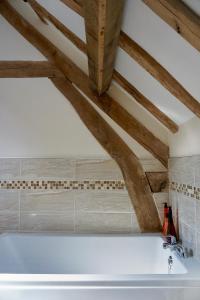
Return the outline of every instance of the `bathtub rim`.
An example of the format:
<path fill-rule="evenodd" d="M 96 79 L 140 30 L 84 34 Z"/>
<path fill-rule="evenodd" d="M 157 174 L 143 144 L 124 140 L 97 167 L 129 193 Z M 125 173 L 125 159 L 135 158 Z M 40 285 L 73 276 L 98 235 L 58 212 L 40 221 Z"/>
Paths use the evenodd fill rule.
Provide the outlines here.
<path fill-rule="evenodd" d="M 121 286 L 138 287 L 143 286 L 154 287 L 158 286 L 169 287 L 200 287 L 200 262 L 194 258 L 178 259 L 181 261 L 188 272 L 181 274 L 112 274 L 108 275 L 106 274 L 34 274 L 4 273 L 0 273 L 0 288 L 6 284 L 15 284 L 19 285 L 23 284 L 32 286 L 36 284 L 49 286 L 49 284 L 56 286 L 59 282 L 59 286 L 77 286 L 81 285 L 92 286 L 113 286 Z M 78 233 L 55 232 L 6 232 L 0 233 L 0 238 L 6 236 L 36 236 L 81 237 L 135 237 L 139 238 L 150 237 L 158 237 L 164 240 L 161 233 L 125 233 L 127 234 L 119 233 L 106 234 L 102 233 L 98 234 Z"/>

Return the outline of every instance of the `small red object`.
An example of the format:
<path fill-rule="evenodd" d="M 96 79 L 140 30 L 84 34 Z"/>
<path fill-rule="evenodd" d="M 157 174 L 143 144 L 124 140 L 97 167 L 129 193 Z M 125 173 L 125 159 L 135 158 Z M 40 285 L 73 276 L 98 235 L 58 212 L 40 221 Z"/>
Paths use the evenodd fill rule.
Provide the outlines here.
<path fill-rule="evenodd" d="M 164 218 L 162 232 L 165 237 L 168 233 L 168 215 L 169 209 L 166 202 L 165 204 L 164 202 Z"/>

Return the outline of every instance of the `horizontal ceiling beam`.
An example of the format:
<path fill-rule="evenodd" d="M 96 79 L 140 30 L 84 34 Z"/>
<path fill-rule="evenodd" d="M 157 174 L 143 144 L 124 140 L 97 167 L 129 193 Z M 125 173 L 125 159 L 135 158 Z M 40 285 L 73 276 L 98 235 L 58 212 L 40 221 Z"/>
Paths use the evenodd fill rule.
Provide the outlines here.
<path fill-rule="evenodd" d="M 118 44 L 119 37 L 121 28 L 121 24 L 124 2 L 124 0 L 87 0 L 83 2 L 85 26 L 86 37 L 87 43 L 87 47 L 88 65 L 91 88 L 96 91 L 100 95 L 107 91 L 110 85 L 112 78 L 115 60 Z"/>
<path fill-rule="evenodd" d="M 43 77 L 63 77 L 63 74 L 56 68 L 54 64 L 50 63 L 47 61 L 0 61 L 0 78 L 22 78 Z"/>
<path fill-rule="evenodd" d="M 173 133 L 177 132 L 178 130 L 178 125 L 174 122 L 166 115 L 161 111 L 149 100 L 143 95 L 133 86 L 127 81 L 115 70 L 114 69 L 113 78 L 126 92 L 127 92 L 141 105 L 148 111 L 160 122 Z M 36 1 L 34 0 L 29 0 L 29 4 L 39 13 L 45 18 L 49 21 L 60 31 L 80 50 L 84 53 L 86 53 L 86 44 L 77 36 L 72 32 L 65 26 L 56 18 L 51 14 L 42 6 Z"/>
<path fill-rule="evenodd" d="M 122 31 L 121 32 L 119 42 L 119 46 L 131 57 L 158 81 L 164 87 L 182 103 L 198 117 L 200 118 L 200 103 L 180 84 L 172 75 L 138 44 Z M 79 4 L 80 15 L 84 17 L 84 13 L 81 2 L 80 0 Z M 179 0 L 169 0 L 171 1 L 166 0 L 165 2 L 171 2 L 169 3 L 178 2 L 182 2 Z M 200 34 L 199 28 L 194 32 Z M 74 0 L 68 0 L 73 4 Z"/>
<path fill-rule="evenodd" d="M 100 115 L 79 91 L 66 79 L 55 78 L 51 80 L 56 87 L 66 98 L 71 104 L 85 125 L 101 145 L 107 152 L 117 163 L 121 169 L 130 198 L 134 207 L 140 228 L 142 232 L 159 232 L 161 228 L 159 217 L 148 182 L 140 162 L 136 156 L 129 148 L 126 144 L 116 133 L 111 127 Z"/>
<path fill-rule="evenodd" d="M 56 64 L 56 65 L 71 82 L 72 82 L 113 120 L 129 134 L 134 139 L 139 143 L 164 165 L 166 168 L 168 164 L 169 147 L 162 142 L 143 125 L 136 119 L 116 101 L 106 94 L 100 97 L 89 88 L 88 76 L 54 45 L 38 31 L 15 10 L 6 0 L 0 3 L 0 14 L 20 33 L 48 59 Z"/>
<path fill-rule="evenodd" d="M 177 0 L 143 0 L 143 2 L 159 16 L 181 36 L 191 44 L 195 48 L 200 52 L 200 17 L 186 5 L 183 1 Z"/>

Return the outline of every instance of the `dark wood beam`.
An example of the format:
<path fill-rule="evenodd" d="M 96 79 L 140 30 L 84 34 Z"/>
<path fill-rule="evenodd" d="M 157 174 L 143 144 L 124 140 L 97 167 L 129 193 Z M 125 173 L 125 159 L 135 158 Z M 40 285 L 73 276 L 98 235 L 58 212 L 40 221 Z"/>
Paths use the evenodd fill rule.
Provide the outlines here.
<path fill-rule="evenodd" d="M 59 0 L 66 5 L 74 11 L 80 15 L 83 16 L 83 12 L 82 7 L 77 1 L 73 0 Z"/>
<path fill-rule="evenodd" d="M 64 25 L 54 16 L 50 13 L 41 5 L 35 0 L 28 0 L 28 2 L 34 11 L 41 15 L 44 20 L 46 19 L 50 22 L 67 38 L 80 50 L 85 53 L 87 53 L 86 46 L 86 44 L 77 36 L 70 30 Z"/>
<path fill-rule="evenodd" d="M 146 5 L 151 9 L 159 16 L 169 25 L 180 35 L 186 40 L 195 48 L 200 52 L 200 17 L 186 5 L 183 1 L 179 0 L 143 0 Z"/>
<path fill-rule="evenodd" d="M 54 64 L 50 63 L 47 61 L 0 61 L 0 78 L 18 78 L 39 77 L 63 77 L 63 74 L 56 68 Z"/>
<path fill-rule="evenodd" d="M 163 67 L 150 55 L 140 46 L 127 35 L 121 30 L 119 42 L 119 46 L 129 55 L 140 65 L 165 87 L 165 88 L 198 117 L 200 117 L 200 104 L 178 81 Z M 179 0 L 171 0 L 169 1 L 159 0 L 159 2 L 162 1 L 173 4 L 175 2 L 182 2 Z M 80 15 L 84 16 L 84 13 L 80 1 L 79 5 Z M 195 26 L 195 34 L 200 35 L 199 26 Z M 158 0 L 152 0 L 151 3 L 158 2 Z M 193 19 L 196 24 L 198 23 L 196 18 Z M 190 21 L 192 21 L 193 15 L 190 17 Z M 74 0 L 69 0 L 72 1 Z M 142 0 L 145 1 L 147 0 Z"/>
<path fill-rule="evenodd" d="M 152 193 L 168 192 L 169 184 L 168 177 L 168 173 L 166 172 L 146 172 L 146 174 Z"/>
<path fill-rule="evenodd" d="M 161 65 L 149 54 L 127 35 L 123 32 L 121 32 L 119 43 L 120 47 L 126 52 L 157 80 L 172 94 L 182 103 L 196 115 L 200 118 L 200 103 L 191 95 L 187 91 L 165 68 Z"/>
<path fill-rule="evenodd" d="M 92 89 L 98 92 L 99 96 L 109 89 L 112 78 L 116 54 L 120 32 L 123 8 L 124 4 L 124 0 L 84 0 L 83 3 L 85 26 L 87 45 L 88 64 L 89 70 L 89 76 Z"/>
<path fill-rule="evenodd" d="M 152 114 L 153 114 L 155 118 L 159 121 L 167 128 L 172 132 L 174 133 L 178 131 L 178 125 L 174 122 L 166 115 L 161 111 L 149 100 L 143 95 L 134 87 L 127 82 L 115 69 L 113 73 L 113 78 L 125 91 L 129 93 L 129 95 L 133 96 L 136 101 Z M 34 10 L 39 12 L 43 17 L 47 19 L 60 31 L 80 50 L 84 53 L 86 53 L 86 44 L 77 36 L 67 28 L 57 19 L 52 15 L 42 6 L 36 1 L 34 0 L 28 0 L 29 4 L 34 8 Z"/>
<path fill-rule="evenodd" d="M 116 71 L 114 71 L 113 75 L 113 79 L 130 95 L 141 105 L 148 111 L 158 120 L 166 127 L 172 132 L 175 133 L 178 131 L 178 125 L 174 122 L 166 115 L 160 110 L 148 99 L 141 93 L 132 85 L 121 75 Z"/>
<path fill-rule="evenodd" d="M 135 118 L 130 114 L 116 101 L 106 94 L 100 97 L 89 88 L 88 76 L 81 70 L 65 55 L 54 45 L 46 38 L 41 34 L 27 21 L 5 0 L 0 3 L 0 14 L 19 32 L 46 57 L 56 65 L 71 82 L 72 82 L 113 120 L 122 128 L 134 139 L 139 143 L 164 165 L 166 168 L 168 164 L 169 150 L 168 146 L 163 143 Z"/>
<path fill-rule="evenodd" d="M 139 225 L 142 232 L 157 232 L 161 230 L 160 222 L 157 210 L 150 190 L 149 185 L 141 164 L 136 156 L 119 136 L 115 132 L 111 127 L 100 115 L 76 88 L 66 79 L 55 78 L 50 80 L 66 98 L 71 104 L 85 125 L 101 145 L 117 163 L 121 169 L 129 194 L 131 200 L 136 213 Z"/>
<path fill-rule="evenodd" d="M 59 0 L 63 3 L 78 14 L 83 17 L 84 17 L 83 5 L 83 1 L 85 0 Z"/>

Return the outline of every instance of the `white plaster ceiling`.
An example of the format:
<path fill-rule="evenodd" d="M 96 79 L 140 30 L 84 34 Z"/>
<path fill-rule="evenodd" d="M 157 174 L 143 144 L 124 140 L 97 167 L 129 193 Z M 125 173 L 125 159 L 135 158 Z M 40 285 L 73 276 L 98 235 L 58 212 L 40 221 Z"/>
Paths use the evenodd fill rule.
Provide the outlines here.
<path fill-rule="evenodd" d="M 154 13 L 140 0 L 126 0 L 122 28 L 127 34 L 137 42 L 164 66 L 199 102 L 200 100 L 200 87 L 199 83 L 200 73 L 200 53 L 196 50 Z M 163 86 L 141 67 L 122 50 L 119 47 L 116 62 L 116 69 L 147 97 L 172 119 L 180 125 L 193 117 L 193 113 L 188 110 L 184 105 L 166 90 Z M 70 9 L 59 0 L 38 0 L 38 2 L 46 8 L 85 42 L 85 38 L 84 21 L 82 17 Z M 39 59 L 31 46 L 29 51 L 27 50 L 25 56 L 23 49 L 18 50 L 24 58 L 33 55 L 32 59 Z M 21 12 L 26 4 L 18 0 L 13 0 L 9 2 L 16 7 L 19 6 Z M 192 0 L 193 8 L 198 9 L 200 6 L 198 0 Z M 42 26 L 41 22 L 38 18 L 36 26 L 39 28 Z M 22 43 L 19 42 L 20 48 L 23 48 Z M 11 55 L 8 51 L 8 60 Z M 10 48 L 15 50 L 15 47 Z"/>
<path fill-rule="evenodd" d="M 152 11 L 140 0 L 126 0 L 122 28 L 127 34 L 137 42 L 165 67 L 199 102 L 200 100 L 200 87 L 199 83 L 200 71 L 200 53 L 181 37 Z M 119 47 L 117 55 L 116 69 L 164 112 L 180 125 L 193 117 L 193 114 L 185 106 L 166 90 L 163 86 L 141 67 L 122 50 Z M 39 0 L 38 2 L 45 7 L 84 41 L 85 41 L 85 35 L 83 18 L 68 8 L 58 0 Z M 200 2 L 196 0 L 186 2 L 192 2 L 195 9 L 200 8 Z"/>
<path fill-rule="evenodd" d="M 199 83 L 200 73 L 200 53 L 196 50 L 155 14 L 140 0 L 126 0 L 122 29 L 154 57 L 199 101 L 200 99 L 200 87 Z M 116 62 L 116 68 L 121 74 L 165 113 L 179 124 L 183 124 L 192 118 L 194 115 L 143 69 L 122 50 L 119 47 Z M 10 3 L 42 33 L 52 41 L 76 63 L 80 67 L 87 73 L 87 58 L 58 31 L 52 26 L 43 24 L 28 5 L 20 0 L 10 0 Z M 0 34 L 1 38 L 0 55 L 0 60 L 44 60 L 45 58 L 31 45 L 21 36 L 0 16 Z M 121 90 L 112 85 L 110 93 L 115 96 L 117 101 L 122 105 L 164 142 L 168 144 L 168 130 L 161 125 L 152 115 L 145 110 L 131 97 Z M 47 9 L 84 41 L 85 41 L 84 19 L 74 12 L 58 0 L 39 0 L 37 1 Z M 146 157 L 147 152 L 131 139 L 128 146 L 133 145 L 138 153 Z M 9 79 L 4 79 L 4 87 L 9 86 L 10 83 Z M 125 134 L 122 131 L 121 135 L 126 140 Z M 15 98 L 19 97 L 16 89 Z"/>

